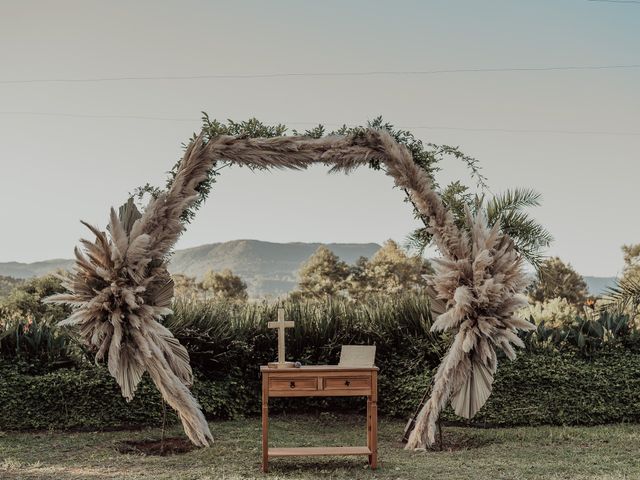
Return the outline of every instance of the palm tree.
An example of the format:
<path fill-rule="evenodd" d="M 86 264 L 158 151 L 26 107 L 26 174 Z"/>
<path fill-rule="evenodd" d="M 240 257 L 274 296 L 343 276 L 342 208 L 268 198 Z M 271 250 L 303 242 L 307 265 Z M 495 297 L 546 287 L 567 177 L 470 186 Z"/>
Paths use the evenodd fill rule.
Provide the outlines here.
<path fill-rule="evenodd" d="M 541 194 L 531 189 L 517 188 L 507 190 L 503 193 L 496 195 L 486 203 L 485 207 L 489 224 L 493 225 L 499 221 L 501 230 L 515 242 L 516 248 L 533 266 L 538 267 L 543 257 L 541 251 L 550 245 L 553 240 L 551 233 L 527 213 L 523 209 L 540 206 Z"/>
<path fill-rule="evenodd" d="M 457 182 L 453 182 L 441 194 L 443 201 L 453 214 L 458 228 L 468 231 L 467 218 L 464 210 L 468 208 L 476 214 L 481 211 L 485 212 L 488 224 L 491 228 L 498 222 L 502 231 L 514 241 L 517 251 L 533 266 L 538 268 L 543 258 L 542 251 L 549 246 L 553 239 L 549 231 L 527 213 L 524 209 L 540 206 L 541 194 L 531 189 L 521 188 L 509 189 L 486 200 L 485 195 L 480 196 L 469 193 L 467 187 Z M 427 230 L 428 219 L 420 216 L 425 226 L 417 229 L 409 235 L 407 243 L 421 253 L 431 244 L 432 237 Z"/>

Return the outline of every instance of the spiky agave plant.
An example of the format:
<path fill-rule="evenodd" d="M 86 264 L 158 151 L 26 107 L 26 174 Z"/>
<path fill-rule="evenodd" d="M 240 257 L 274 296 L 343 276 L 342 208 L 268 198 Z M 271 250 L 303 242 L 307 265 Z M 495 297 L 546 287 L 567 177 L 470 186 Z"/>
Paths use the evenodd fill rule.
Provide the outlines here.
<path fill-rule="evenodd" d="M 64 285 L 69 292 L 48 297 L 47 302 L 69 304 L 74 311 L 61 325 L 76 326 L 84 343 L 96 350 L 96 361 L 106 357 L 109 371 L 119 385 L 123 396 L 130 402 L 144 373 L 148 373 L 168 404 L 177 411 L 189 439 L 198 446 L 208 446 L 212 439 L 207 422 L 197 402 L 188 389 L 193 379 L 187 351 L 159 320 L 169 313 L 173 294 L 173 284 L 166 265 L 170 250 L 184 228 L 179 218 L 185 210 L 197 197 L 196 189 L 206 176 L 210 164 L 193 156 L 193 144 L 187 151 L 170 189 L 151 200 L 144 213 L 140 214 L 131 200 L 120 209 L 119 216 L 112 208 L 107 232 L 83 222 L 95 236 L 95 241 L 81 240 L 84 250 L 75 249 L 76 262 L 74 270 L 63 278 Z"/>

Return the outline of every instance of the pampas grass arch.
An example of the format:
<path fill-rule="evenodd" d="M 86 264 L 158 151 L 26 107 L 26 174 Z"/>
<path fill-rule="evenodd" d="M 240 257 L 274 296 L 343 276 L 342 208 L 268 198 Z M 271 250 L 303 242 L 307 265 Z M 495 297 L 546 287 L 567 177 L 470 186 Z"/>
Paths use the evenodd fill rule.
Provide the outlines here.
<path fill-rule="evenodd" d="M 516 329 L 528 330 L 534 327 L 514 314 L 526 301 L 522 295 L 527 282 L 522 258 L 515 249 L 513 241 L 499 230 L 499 225 L 489 228 L 483 214 L 473 217 L 468 211 L 469 233 L 460 230 L 434 190 L 430 178 L 414 161 L 409 151 L 397 143 L 385 130 L 367 129 L 351 136 L 332 136 L 316 139 L 304 137 L 242 138 L 221 135 L 208 139 L 202 133 L 190 143 L 178 167 L 171 187 L 151 200 L 142 214 L 131 201 L 117 213 L 112 208 L 107 233 L 85 223 L 96 237 L 94 241 L 80 240 L 85 250 L 75 249 L 76 268 L 63 279 L 68 293 L 52 296 L 47 301 L 69 304 L 73 309 L 72 315 L 60 324 L 77 326 L 83 342 L 97 351 L 96 361 L 107 357 L 108 368 L 127 400 L 132 399 L 143 374 L 148 373 L 169 405 L 176 410 L 191 441 L 198 446 L 208 446 L 213 439 L 199 405 L 189 390 L 192 374 L 187 351 L 159 321 L 170 309 L 174 285 L 166 269 L 170 251 L 184 229 L 181 216 L 199 198 L 197 187 L 208 178 L 211 167 L 219 160 L 266 169 L 273 168 L 304 169 L 315 163 L 329 164 L 331 172 L 349 172 L 374 160 L 382 163 L 397 186 L 407 191 L 419 212 L 429 219 L 429 229 L 442 256 L 435 261 L 436 273 L 430 282 L 435 296 L 446 304 L 446 310 L 433 324 L 432 330 L 455 330 L 455 337 L 435 375 L 431 396 L 422 407 L 406 448 L 421 449 L 433 444 L 438 416 L 449 400 L 458 415 L 470 419 L 489 398 L 497 364 L 495 348 L 503 350 L 510 359 L 516 356 L 512 345 L 523 346 Z"/>

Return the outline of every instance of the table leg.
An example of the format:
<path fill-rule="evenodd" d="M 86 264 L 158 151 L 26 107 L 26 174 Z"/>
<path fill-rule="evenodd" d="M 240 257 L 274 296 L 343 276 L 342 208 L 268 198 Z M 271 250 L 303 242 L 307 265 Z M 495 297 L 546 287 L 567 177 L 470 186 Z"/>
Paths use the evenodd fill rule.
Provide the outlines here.
<path fill-rule="evenodd" d="M 368 399 L 370 404 L 368 409 L 370 417 L 370 447 L 371 453 L 369 460 L 370 468 L 373 470 L 377 469 L 378 455 L 378 443 L 377 432 L 378 428 L 377 421 L 377 373 L 375 370 L 372 374 L 372 395 Z"/>
<path fill-rule="evenodd" d="M 268 471 L 268 380 L 267 375 L 263 375 L 262 396 L 262 471 L 267 474 Z"/>
<path fill-rule="evenodd" d="M 372 449 L 371 436 L 371 401 L 370 397 L 367 397 L 366 426 L 366 433 L 367 435 L 366 440 L 366 444 L 370 451 Z M 371 463 L 371 455 L 369 455 L 369 463 Z"/>
<path fill-rule="evenodd" d="M 268 471 L 268 407 L 264 405 L 262 407 L 262 471 L 267 474 Z"/>
<path fill-rule="evenodd" d="M 370 443 L 369 447 L 371 451 L 371 454 L 369 458 L 370 468 L 374 471 L 377 467 L 377 413 L 377 402 L 372 400 L 370 407 L 370 415 L 371 419 L 370 430 Z"/>

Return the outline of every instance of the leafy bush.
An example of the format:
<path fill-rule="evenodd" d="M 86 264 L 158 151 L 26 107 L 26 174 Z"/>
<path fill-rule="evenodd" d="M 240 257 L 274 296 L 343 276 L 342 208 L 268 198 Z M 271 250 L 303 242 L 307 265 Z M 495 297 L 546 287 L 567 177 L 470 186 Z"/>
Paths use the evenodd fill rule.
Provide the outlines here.
<path fill-rule="evenodd" d="M 404 357 L 413 359 L 415 363 L 437 365 L 448 344 L 446 336 L 430 332 L 431 318 L 428 300 L 419 294 L 393 298 L 370 298 L 367 302 L 355 303 L 342 299 L 327 300 L 322 302 L 308 301 L 288 302 L 284 304 L 286 318 L 295 322 L 295 328 L 287 332 L 287 351 L 289 357 L 305 364 L 336 363 L 342 344 L 376 344 L 376 361 L 384 363 L 399 352 Z M 192 365 L 209 379 L 224 378 L 232 369 L 251 370 L 258 374 L 257 366 L 276 359 L 276 330 L 267 328 L 267 322 L 276 320 L 278 305 L 263 303 L 244 304 L 216 302 L 204 303 L 182 300 L 175 304 L 175 314 L 167 320 L 166 325 L 186 347 L 190 354 Z"/>
<path fill-rule="evenodd" d="M 632 352 L 619 350 L 611 350 L 591 359 L 585 359 L 574 354 L 528 354 L 519 356 L 514 362 L 502 362 L 498 370 L 493 395 L 474 420 L 475 423 L 505 426 L 522 424 L 527 425 L 553 424 L 558 425 L 592 425 L 619 422 L 640 422 L 640 356 Z"/>
<path fill-rule="evenodd" d="M 41 277 L 33 278 L 19 284 L 5 297 L 0 299 L 0 326 L 5 320 L 18 317 L 21 318 L 31 318 L 38 319 L 49 318 L 55 321 L 63 320 L 70 312 L 69 308 L 65 306 L 48 304 L 43 303 L 42 299 L 53 294 L 60 293 L 65 291 L 60 279 L 53 275 L 48 275 Z"/>
<path fill-rule="evenodd" d="M 128 403 L 122 397 L 119 388 L 104 366 L 88 366 L 78 369 L 60 369 L 54 372 L 36 375 L 23 372 L 14 365 L 0 364 L 0 429 L 38 429 L 61 428 L 98 429 L 129 427 L 160 424 L 162 420 L 162 398 L 147 375 L 139 385 L 134 399 Z M 227 419 L 244 415 L 254 401 L 254 391 L 246 387 L 244 381 L 233 375 L 224 380 L 214 381 L 206 380 L 197 374 L 193 391 L 210 419 Z M 174 414 L 169 413 L 169 420 L 178 420 Z"/>
<path fill-rule="evenodd" d="M 573 322 L 578 315 L 578 310 L 576 306 L 570 303 L 564 298 L 557 297 L 550 300 L 546 300 L 542 302 L 536 301 L 523 308 L 518 312 L 520 316 L 526 319 L 533 318 L 537 324 L 543 323 L 549 327 L 558 328 L 569 325 Z"/>
<path fill-rule="evenodd" d="M 19 279 L 9 276 L 0 275 L 0 298 L 7 296 L 15 287 L 21 284 L 24 280 Z"/>
<path fill-rule="evenodd" d="M 593 319 L 578 317 L 569 325 L 556 328 L 548 328 L 543 321 L 538 324 L 536 330 L 523 334 L 525 346 L 531 351 L 564 352 L 568 351 L 577 352 L 586 357 L 590 357 L 612 348 L 620 348 L 637 352 L 640 348 L 640 332 L 634 328 L 630 318 L 626 315 L 604 311 L 598 317 Z"/>
<path fill-rule="evenodd" d="M 632 352 L 616 349 L 589 360 L 573 353 L 525 353 L 513 362 L 501 360 L 492 397 L 473 420 L 473 424 L 502 426 L 551 424 L 562 425 L 592 425 L 616 422 L 640 422 L 640 356 Z M 161 398 L 147 377 L 143 380 L 133 401 L 128 404 L 123 400 L 117 386 L 104 367 L 89 367 L 82 369 L 63 369 L 42 375 L 30 375 L 18 372 L 13 366 L 0 366 L 0 429 L 84 428 L 93 429 L 160 424 L 162 416 Z M 204 379 L 199 373 L 193 390 L 209 419 L 224 419 L 259 414 L 260 396 L 259 383 L 254 370 L 234 369 L 218 380 Z M 382 415 L 409 417 L 413 412 L 431 379 L 426 365 L 412 365 L 404 358 L 393 356 L 380 368 L 379 407 Z M 341 411 L 365 408 L 362 399 L 303 398 L 274 401 L 271 407 L 272 411 L 316 411 L 321 408 Z M 461 421 L 450 412 L 445 412 L 445 419 Z"/>
<path fill-rule="evenodd" d="M 36 372 L 78 365 L 84 360 L 84 349 L 71 337 L 51 323 L 50 319 L 34 320 L 32 316 L 25 318 L 14 318 L 5 322 L 0 329 L 0 357 L 11 359 L 15 363 L 20 365 L 24 369 L 31 372 Z"/>
<path fill-rule="evenodd" d="M 605 313 L 594 319 L 577 318 L 570 324 L 554 329 L 540 321 L 536 330 L 523 336 L 527 348 L 514 363 L 501 359 L 493 395 L 473 421 L 492 425 L 565 424 L 588 424 L 640 420 L 640 335 L 626 316 Z M 38 318 L 13 316 L 0 322 L 0 429 L 101 428 L 156 424 L 161 420 L 161 399 L 153 385 L 145 378 L 132 402 L 127 404 L 104 366 L 93 366 L 88 355 L 74 342 L 68 331 L 55 326 L 51 317 Z M 373 298 L 356 303 L 343 299 L 314 302 L 305 301 L 285 302 L 286 318 L 296 322 L 296 327 L 288 331 L 287 346 L 289 357 L 305 364 L 336 364 L 341 344 L 376 344 L 376 362 L 380 369 L 380 413 L 407 418 L 414 411 L 451 339 L 430 332 L 431 320 L 428 301 L 423 296 L 411 295 L 390 298 Z M 277 318 L 277 304 L 205 302 L 176 301 L 174 314 L 165 322 L 189 351 L 196 376 L 194 391 L 209 418 L 220 419 L 260 413 L 259 366 L 276 358 L 276 331 L 267 327 L 267 322 Z M 363 409 L 361 399 L 314 398 L 310 399 L 279 399 L 272 404 L 272 411 L 302 411 Z"/>

